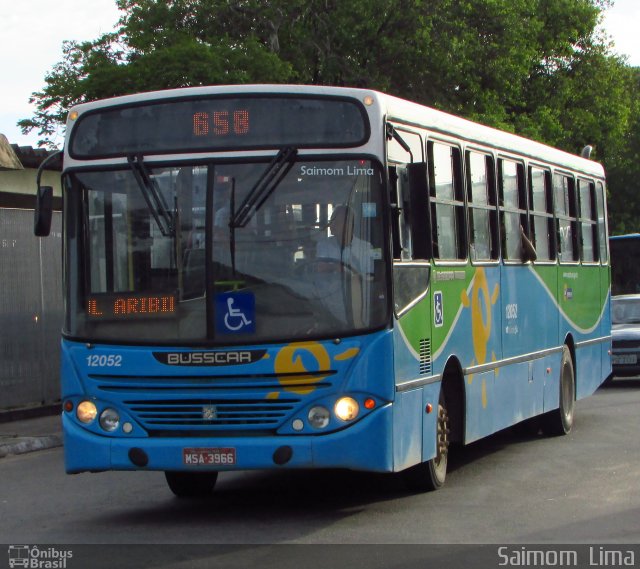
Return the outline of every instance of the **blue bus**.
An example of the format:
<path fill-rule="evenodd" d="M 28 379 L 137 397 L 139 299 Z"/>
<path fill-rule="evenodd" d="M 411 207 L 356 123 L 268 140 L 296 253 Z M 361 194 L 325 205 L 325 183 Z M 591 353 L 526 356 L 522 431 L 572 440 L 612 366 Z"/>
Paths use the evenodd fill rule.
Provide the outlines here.
<path fill-rule="evenodd" d="M 381 93 L 349 88 L 256 85 L 204 87 L 139 94 L 78 105 L 69 112 L 63 160 L 65 316 L 62 343 L 62 388 L 65 464 L 68 473 L 126 470 L 163 470 L 170 488 L 178 497 L 210 494 L 220 472 L 251 469 L 341 468 L 375 472 L 401 472 L 415 490 L 437 489 L 444 483 L 450 444 L 465 444 L 535 416 L 548 433 L 565 434 L 573 427 L 576 399 L 590 395 L 611 372 L 610 293 L 604 171 L 596 162 Z M 39 187 L 35 234 L 47 235 L 49 189 Z"/>

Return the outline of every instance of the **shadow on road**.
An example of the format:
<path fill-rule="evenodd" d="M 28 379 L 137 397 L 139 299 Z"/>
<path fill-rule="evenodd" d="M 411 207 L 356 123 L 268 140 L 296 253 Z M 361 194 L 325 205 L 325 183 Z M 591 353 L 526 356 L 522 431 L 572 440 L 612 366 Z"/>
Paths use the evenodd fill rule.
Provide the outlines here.
<path fill-rule="evenodd" d="M 599 388 L 602 389 L 636 389 L 640 388 L 640 378 L 636 377 L 626 378 L 628 377 L 615 377 L 610 381 Z"/>
<path fill-rule="evenodd" d="M 280 471 L 255 471 L 221 475 L 213 495 L 204 499 L 179 499 L 172 496 L 167 487 L 167 500 L 147 508 L 138 508 L 134 511 L 123 511 L 109 515 L 109 523 L 123 522 L 156 525 L 170 524 L 174 526 L 183 523 L 188 525 L 194 523 L 242 525 L 248 518 L 270 524 L 282 524 L 289 529 L 287 539 L 291 539 L 290 533 L 295 526 L 304 535 L 306 526 L 325 526 L 356 514 L 375 503 L 397 501 L 397 508 L 402 508 L 405 499 L 421 498 L 408 490 L 401 475 L 358 472 L 342 470 L 284 470 Z M 529 434 L 525 436 L 513 428 L 498 433 L 468 446 L 452 449 L 449 465 L 450 473 L 495 454 L 511 446 L 535 441 L 543 437 Z M 450 489 L 449 484 L 438 495 Z"/>

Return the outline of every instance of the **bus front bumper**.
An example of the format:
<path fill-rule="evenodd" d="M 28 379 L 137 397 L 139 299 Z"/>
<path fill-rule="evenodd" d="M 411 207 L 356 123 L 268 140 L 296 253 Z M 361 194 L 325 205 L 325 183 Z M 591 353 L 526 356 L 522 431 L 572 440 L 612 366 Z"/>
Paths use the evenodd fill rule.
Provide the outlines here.
<path fill-rule="evenodd" d="M 67 473 L 94 472 L 118 470 L 226 471 L 283 468 L 338 468 L 382 472 L 393 471 L 392 426 L 392 407 L 388 404 L 342 430 L 322 435 L 234 437 L 133 438 L 101 436 L 84 429 L 68 416 L 63 414 L 65 465 Z M 186 464 L 185 449 L 220 449 L 234 449 L 235 464 L 197 465 Z"/>

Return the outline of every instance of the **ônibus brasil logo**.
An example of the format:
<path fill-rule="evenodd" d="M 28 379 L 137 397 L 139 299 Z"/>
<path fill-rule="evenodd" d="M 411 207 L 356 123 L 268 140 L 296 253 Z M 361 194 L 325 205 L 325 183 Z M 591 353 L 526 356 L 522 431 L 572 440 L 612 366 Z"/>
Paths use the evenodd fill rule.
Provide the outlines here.
<path fill-rule="evenodd" d="M 9 545 L 8 552 L 9 566 L 11 569 L 20 567 L 38 569 L 66 569 L 68 566 L 67 561 L 73 557 L 72 551 L 51 547 L 43 547 L 24 545 Z"/>

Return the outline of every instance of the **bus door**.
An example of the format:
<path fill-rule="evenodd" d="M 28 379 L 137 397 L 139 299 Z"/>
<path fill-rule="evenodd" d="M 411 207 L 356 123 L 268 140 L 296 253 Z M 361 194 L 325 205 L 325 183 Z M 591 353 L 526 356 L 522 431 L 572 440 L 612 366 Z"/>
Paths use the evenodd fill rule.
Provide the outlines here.
<path fill-rule="evenodd" d="M 423 435 L 430 427 L 425 424 L 425 397 L 433 397 L 438 387 L 432 381 L 430 329 L 431 317 L 431 306 L 429 294 L 430 280 L 427 169 L 425 163 L 412 161 L 423 159 L 420 138 L 416 133 L 402 132 L 392 136 L 389 145 L 389 157 L 403 162 L 389 167 L 389 181 L 393 246 L 394 322 L 394 366 L 397 395 L 394 410 L 394 469 L 399 470 L 426 460 L 435 455 L 435 437 Z M 432 448 L 424 448 L 424 444 L 428 444 Z M 397 141 L 401 135 L 402 145 Z"/>

